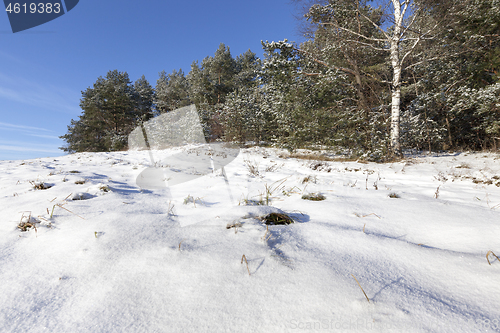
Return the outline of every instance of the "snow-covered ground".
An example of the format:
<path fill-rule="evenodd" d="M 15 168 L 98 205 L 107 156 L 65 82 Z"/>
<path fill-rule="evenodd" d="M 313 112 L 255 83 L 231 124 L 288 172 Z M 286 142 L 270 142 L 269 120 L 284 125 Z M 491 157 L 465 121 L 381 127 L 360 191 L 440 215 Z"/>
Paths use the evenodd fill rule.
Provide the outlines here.
<path fill-rule="evenodd" d="M 60 157 L 21 161 L 0 161 L 0 332 L 322 332 L 500 332 L 500 263 L 489 250 L 500 256 L 500 156 L 495 154 L 468 153 L 413 157 L 398 163 L 384 164 L 348 162 L 322 162 L 288 158 L 281 151 L 260 148 L 243 149 L 234 161 L 225 167 L 226 180 L 219 171 L 166 189 L 140 189 L 135 179 L 150 163 L 148 152 L 83 153 Z M 295 220 L 294 224 L 267 226 L 260 219 L 271 212 L 287 214 Z M 302 194 L 322 193 L 326 199 L 322 201 L 302 200 Z M 168 161 L 168 156 L 182 149 L 153 152 Z M 17 225 L 28 223 L 36 226 L 23 231 Z"/>

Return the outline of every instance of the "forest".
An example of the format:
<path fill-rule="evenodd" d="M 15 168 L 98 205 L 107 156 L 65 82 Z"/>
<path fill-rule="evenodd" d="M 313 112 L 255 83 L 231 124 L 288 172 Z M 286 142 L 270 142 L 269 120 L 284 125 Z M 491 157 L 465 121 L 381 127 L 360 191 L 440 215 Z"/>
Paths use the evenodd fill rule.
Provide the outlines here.
<path fill-rule="evenodd" d="M 399 158 L 404 151 L 479 150 L 497 150 L 500 145 L 500 2 L 496 0 L 397 0 L 375 1 L 345 0 L 294 0 L 303 11 L 300 23 L 306 41 L 299 43 L 286 40 L 262 42 L 264 57 L 260 59 L 250 50 L 234 57 L 229 46 L 221 43 L 214 55 L 193 63 L 187 74 L 180 70 L 169 73 L 161 71 L 154 87 L 143 77 L 132 83 L 127 72 L 112 70 L 82 92 L 80 118 L 71 121 L 66 134 L 60 137 L 67 143 L 61 149 L 69 153 L 126 150 L 129 133 L 142 122 L 184 106 L 195 104 L 208 141 L 223 141 L 277 146 L 289 149 L 327 147 L 341 151 L 353 157 L 379 161 Z"/>

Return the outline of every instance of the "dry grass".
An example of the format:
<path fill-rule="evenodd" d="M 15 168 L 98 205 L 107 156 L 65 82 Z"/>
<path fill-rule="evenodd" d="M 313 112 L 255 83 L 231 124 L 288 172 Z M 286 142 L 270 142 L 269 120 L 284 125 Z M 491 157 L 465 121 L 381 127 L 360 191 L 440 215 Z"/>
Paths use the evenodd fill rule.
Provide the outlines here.
<path fill-rule="evenodd" d="M 266 225 L 266 231 L 263 237 L 262 238 L 262 239 L 265 243 L 271 236 L 271 234 L 268 235 L 270 236 L 267 236 L 269 232 L 269 225 Z"/>
<path fill-rule="evenodd" d="M 461 164 L 455 167 L 455 168 L 459 168 L 470 169 L 471 167 L 466 163 L 461 163 Z"/>
<path fill-rule="evenodd" d="M 63 206 L 67 203 L 65 202 L 63 203 L 59 203 L 54 205 L 52 211 L 50 218 L 52 218 L 54 210 L 56 206 L 63 209 L 80 218 L 84 220 L 86 219 L 76 214 L 68 209 L 64 207 Z"/>
<path fill-rule="evenodd" d="M 310 163 L 309 168 L 310 168 L 315 171 L 320 171 L 331 172 L 332 170 L 332 169 L 327 163 L 321 162 L 316 162 L 311 164 Z"/>
<path fill-rule="evenodd" d="M 298 194 L 302 192 L 304 192 L 297 187 L 295 186 L 292 187 L 287 189 L 283 189 L 282 192 L 283 195 L 287 196 L 291 196 L 292 193 Z"/>
<path fill-rule="evenodd" d="M 323 194 L 319 193 L 308 193 L 310 194 L 306 194 L 302 195 L 302 199 L 306 200 L 315 201 L 322 201 L 326 199 L 326 198 Z"/>
<path fill-rule="evenodd" d="M 44 190 L 48 189 L 52 187 L 52 185 L 46 185 L 45 183 L 41 182 L 29 181 L 29 182 L 33 187 L 36 190 Z"/>
<path fill-rule="evenodd" d="M 354 213 L 355 216 L 361 218 L 367 217 L 372 215 L 378 217 L 376 218 L 381 219 L 381 217 L 374 213 L 372 213 L 364 215 L 358 213 Z"/>
<path fill-rule="evenodd" d="M 303 179 L 301 183 L 303 184 L 311 182 L 312 183 L 317 183 L 317 177 L 313 175 L 310 175 L 304 178 Z"/>
<path fill-rule="evenodd" d="M 258 177 L 260 175 L 258 167 L 258 163 L 254 162 L 256 161 L 244 160 L 245 165 L 250 175 Z"/>
<path fill-rule="evenodd" d="M 293 158 L 305 160 L 324 161 L 334 161 L 335 159 L 324 155 L 312 154 L 300 154 L 294 153 L 289 156 L 289 158 Z"/>
<path fill-rule="evenodd" d="M 400 198 L 400 197 L 397 193 L 393 192 L 389 194 L 388 197 L 391 198 Z"/>
<path fill-rule="evenodd" d="M 110 186 L 104 185 L 103 185 L 99 187 L 100 190 L 104 192 L 109 192 L 112 190 L 108 187 Z"/>
<path fill-rule="evenodd" d="M 175 205 L 170 202 L 172 201 L 169 201 L 168 211 L 168 215 L 169 217 L 174 216 L 174 217 L 177 216 L 174 211 L 174 209 Z"/>
<path fill-rule="evenodd" d="M 294 222 L 292 218 L 285 214 L 275 213 L 271 213 L 266 215 L 258 218 L 267 225 L 286 225 L 290 224 Z"/>
<path fill-rule="evenodd" d="M 35 230 L 35 232 L 37 232 L 36 223 L 38 222 L 32 221 L 31 211 L 24 211 L 26 212 L 22 212 L 22 214 L 20 222 L 18 225 L 18 227 L 21 231 L 25 232 L 29 230 L 30 228 L 34 228 Z"/>
<path fill-rule="evenodd" d="M 241 261 L 241 264 L 243 264 L 243 260 L 245 261 L 247 269 L 249 276 L 251 275 L 249 269 L 248 263 L 245 255 L 243 254 Z"/>
<path fill-rule="evenodd" d="M 200 197 L 194 198 L 193 196 L 189 195 L 184 199 L 184 205 L 187 205 L 189 203 L 193 203 L 193 204 L 196 209 L 196 202 L 198 202 L 202 205 L 204 205 L 204 201 Z"/>
<path fill-rule="evenodd" d="M 282 179 L 275 182 L 270 185 L 265 184 L 265 192 L 261 193 L 259 192 L 260 199 L 258 202 L 259 205 L 269 205 L 269 204 L 272 198 L 273 200 L 273 195 L 276 191 L 280 191 L 283 193 L 285 187 L 283 184 L 287 179 L 289 177 Z"/>
<path fill-rule="evenodd" d="M 437 189 L 434 195 L 434 198 L 438 199 L 439 197 L 439 190 L 441 185 L 440 184 L 437 188 Z"/>
<path fill-rule="evenodd" d="M 368 297 L 365 292 L 356 278 L 353 274 L 351 274 L 356 281 L 358 285 L 362 291 L 368 302 L 369 303 L 370 301 Z"/>
<path fill-rule="evenodd" d="M 486 255 L 486 258 L 490 266 L 491 264 L 491 263 L 489 259 L 489 255 L 491 254 L 493 256 L 498 260 L 500 261 L 500 258 L 497 256 L 496 256 L 494 252 L 490 250 Z"/>
<path fill-rule="evenodd" d="M 237 229 L 242 227 L 242 223 L 240 222 L 235 222 L 234 221 L 231 223 L 229 223 L 226 225 L 226 229 L 229 229 L 234 228 L 235 230 L 235 235 L 237 232 L 239 230 Z"/>
<path fill-rule="evenodd" d="M 270 165 L 265 168 L 265 172 L 273 172 L 278 170 L 284 166 L 284 163 L 279 165 L 275 163 L 271 165 Z"/>

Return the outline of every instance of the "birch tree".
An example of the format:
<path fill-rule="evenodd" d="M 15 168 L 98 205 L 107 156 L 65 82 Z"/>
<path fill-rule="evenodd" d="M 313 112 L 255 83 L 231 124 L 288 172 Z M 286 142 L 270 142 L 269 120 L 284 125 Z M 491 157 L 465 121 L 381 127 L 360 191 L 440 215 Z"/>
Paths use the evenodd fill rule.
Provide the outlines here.
<path fill-rule="evenodd" d="M 391 77 L 389 81 L 391 90 L 390 137 L 390 149 L 393 156 L 401 156 L 400 131 L 401 85 L 402 74 L 405 69 L 406 63 L 410 56 L 421 41 L 432 37 L 431 35 L 437 26 L 427 27 L 425 31 L 418 29 L 414 23 L 422 11 L 413 0 L 386 0 L 380 8 L 385 14 L 386 19 L 378 22 L 372 19 L 363 8 L 369 7 L 366 1 L 352 0 L 329 0 L 326 5 L 313 5 L 305 16 L 313 23 L 323 27 L 329 27 L 339 33 L 345 43 L 355 44 L 378 51 L 382 51 L 388 54 L 387 61 L 390 65 L 392 70 Z M 370 25 L 378 31 L 378 35 L 368 34 L 361 29 L 355 29 L 347 23 L 350 22 L 341 16 L 350 16 L 352 21 Z M 338 70 L 348 73 L 353 69 L 345 70 L 339 67 Z"/>

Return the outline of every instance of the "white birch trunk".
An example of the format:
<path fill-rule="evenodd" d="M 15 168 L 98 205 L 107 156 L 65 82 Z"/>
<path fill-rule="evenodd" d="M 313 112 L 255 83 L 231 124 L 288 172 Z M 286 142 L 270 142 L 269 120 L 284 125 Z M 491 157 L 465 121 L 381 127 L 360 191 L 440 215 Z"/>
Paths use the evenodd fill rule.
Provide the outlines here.
<path fill-rule="evenodd" d="M 401 88 L 401 81 L 400 83 L 402 67 L 399 48 L 403 18 L 401 12 L 401 5 L 399 0 L 392 0 L 394 8 L 394 15 L 395 25 L 393 35 L 390 41 L 390 57 L 393 70 L 392 90 L 391 113 L 391 129 L 390 136 L 391 152 L 393 156 L 401 156 L 400 133 L 400 110 Z"/>

